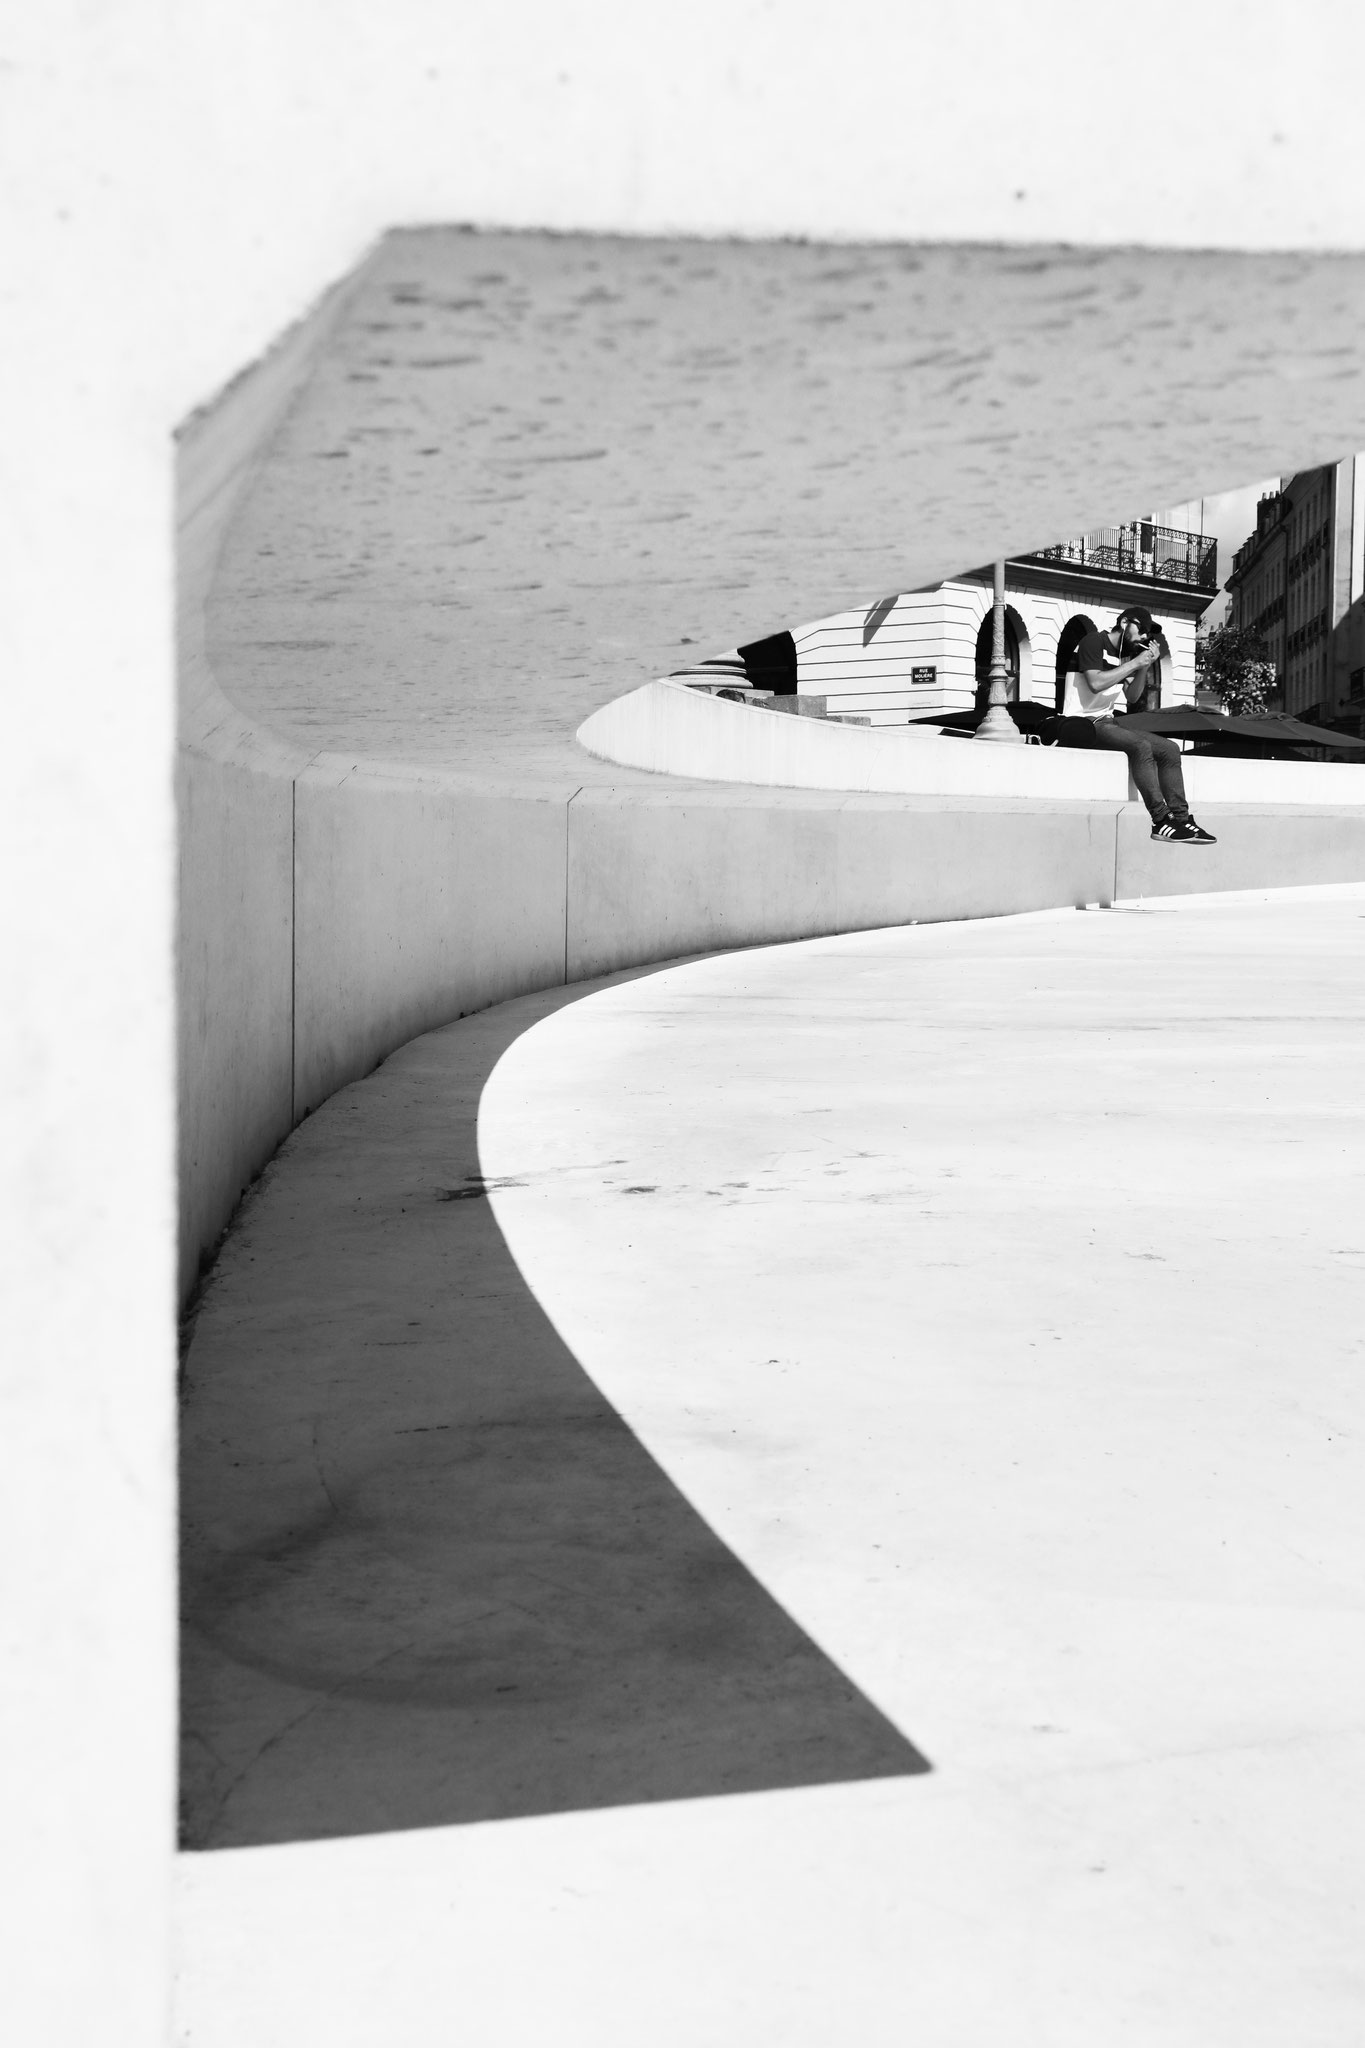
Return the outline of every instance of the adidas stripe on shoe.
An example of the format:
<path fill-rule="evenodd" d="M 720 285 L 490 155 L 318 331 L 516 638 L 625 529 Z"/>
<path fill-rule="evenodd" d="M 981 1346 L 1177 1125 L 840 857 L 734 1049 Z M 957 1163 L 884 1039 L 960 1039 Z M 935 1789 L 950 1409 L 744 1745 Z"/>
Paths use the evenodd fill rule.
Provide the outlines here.
<path fill-rule="evenodd" d="M 1199 826 L 1192 817 L 1177 822 L 1169 813 L 1159 824 L 1154 825 L 1151 834 L 1152 839 L 1175 843 L 1209 845 L 1216 843 L 1216 838 Z"/>

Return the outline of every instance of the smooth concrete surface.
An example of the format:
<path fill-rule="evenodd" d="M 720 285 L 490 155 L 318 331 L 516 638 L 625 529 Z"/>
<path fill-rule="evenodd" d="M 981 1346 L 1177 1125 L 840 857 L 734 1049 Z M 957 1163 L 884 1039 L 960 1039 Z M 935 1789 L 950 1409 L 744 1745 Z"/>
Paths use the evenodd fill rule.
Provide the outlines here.
<path fill-rule="evenodd" d="M 1339 810 L 1365 805 L 1365 764 L 1355 759 L 1319 761 L 1243 760 L 1188 754 L 1181 764 L 1191 805 L 1252 804 L 1324 805 Z"/>
<path fill-rule="evenodd" d="M 1152 840 L 1149 818 L 1140 805 L 1128 805 L 1117 813 L 1115 832 L 1115 895 L 1124 898 L 1206 891 L 1355 883 L 1365 874 L 1365 818 L 1359 810 L 1336 811 L 1317 806 L 1239 804 L 1214 807 L 1200 806 L 1200 816 L 1218 836 L 1214 846 L 1178 848 Z M 1164 857 L 1174 852 L 1185 857 L 1173 861 Z"/>
<path fill-rule="evenodd" d="M 797 807 L 745 804 L 727 790 L 676 791 L 665 784 L 651 793 L 583 790 L 570 807 L 568 957 L 569 979 L 617 970 L 648 958 L 903 922 L 992 915 L 1049 904 L 1109 900 L 1114 890 L 1116 805 L 940 800 L 812 793 Z"/>
<path fill-rule="evenodd" d="M 982 744 L 942 734 L 933 726 L 854 728 L 805 717 L 774 718 L 767 706 L 727 701 L 668 678 L 639 687 L 595 712 L 578 728 L 577 740 L 593 756 L 636 768 L 709 780 L 766 785 L 930 795 L 1111 799 L 1137 796 L 1123 757 L 1081 749 Z M 1322 804 L 1338 810 L 1365 805 L 1365 764 L 1237 760 L 1187 755 L 1183 763 L 1187 791 L 1192 803 Z"/>
<path fill-rule="evenodd" d="M 572 789 L 550 798 L 455 789 L 430 773 L 321 755 L 297 781 L 293 912 L 295 931 L 294 1052 L 295 1114 L 313 1109 L 334 1090 L 420 1031 L 532 988 L 556 985 L 565 979 L 567 805 Z"/>
<path fill-rule="evenodd" d="M 293 1123 L 293 801 L 291 784 L 246 764 L 215 761 L 185 749 L 177 763 L 178 854 L 177 949 L 177 1123 L 181 1297 L 193 1279 L 200 1254 L 215 1240 L 242 1187 Z"/>
<path fill-rule="evenodd" d="M 632 2048 L 636 2042 L 1059 2048 L 1354 2048 L 1365 2020 L 1360 1908 L 1365 1475 L 1361 1468 L 1362 1108 L 1352 1081 L 1365 1015 L 1364 886 L 1178 899 L 864 934 L 728 955 L 512 1005 L 430 1035 L 333 1100 L 290 1141 L 226 1249 L 190 1355 L 187 1509 L 203 1634 L 190 1653 L 201 1787 L 217 1774 L 217 1825 L 276 1843 L 180 1859 L 178 2028 L 198 2048 L 469 2039 Z M 587 1699 L 652 1669 L 629 1600 L 665 1617 L 673 1685 L 695 1682 L 653 1769 L 714 1765 L 718 1725 L 704 1667 L 717 1607 L 731 1592 L 769 1622 L 717 1645 L 757 1701 L 786 1616 L 828 1738 L 841 1736 L 827 1673 L 876 1715 L 932 1767 L 718 1795 L 609 1804 Z M 521 1818 L 481 1823 L 309 1842 L 347 1802 L 371 1826 L 425 1778 L 432 1822 L 472 1756 L 483 1784 L 522 1787 Z M 615 1496 L 637 1511 L 633 1583 L 599 1509 L 626 1430 L 654 1477 Z M 559 1726 L 581 1799 L 546 1798 L 544 1731 Z M 681 1583 L 660 1566 L 695 1558 L 704 1524 L 727 1566 Z M 584 1424 L 618 1449 L 585 1462 Z M 636 1734 L 660 1726 L 648 1684 Z"/>

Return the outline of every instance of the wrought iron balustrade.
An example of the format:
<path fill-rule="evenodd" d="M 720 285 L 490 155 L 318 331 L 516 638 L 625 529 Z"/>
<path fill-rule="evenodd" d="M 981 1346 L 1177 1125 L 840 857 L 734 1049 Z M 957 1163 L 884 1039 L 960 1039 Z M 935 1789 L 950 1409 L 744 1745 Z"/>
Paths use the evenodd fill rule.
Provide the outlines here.
<path fill-rule="evenodd" d="M 1092 574 L 1135 578 L 1213 592 L 1217 590 L 1217 538 L 1141 521 L 1123 527 L 1107 528 L 1032 553 L 1019 559 L 1067 566 Z"/>

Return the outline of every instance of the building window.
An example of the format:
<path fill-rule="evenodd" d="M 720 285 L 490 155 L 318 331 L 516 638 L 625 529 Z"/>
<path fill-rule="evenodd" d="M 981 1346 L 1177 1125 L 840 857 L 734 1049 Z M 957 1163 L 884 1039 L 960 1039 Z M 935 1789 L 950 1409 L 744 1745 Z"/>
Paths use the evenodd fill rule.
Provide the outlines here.
<path fill-rule="evenodd" d="M 1021 644 L 1027 644 L 1027 633 L 1021 617 L 1013 607 L 1006 605 L 1004 621 L 1005 655 L 1009 672 L 1007 691 L 1009 701 L 1018 701 L 1020 696 Z M 988 608 L 983 617 L 977 636 L 975 656 L 976 701 L 979 709 L 988 701 L 993 643 L 993 609 Z"/>

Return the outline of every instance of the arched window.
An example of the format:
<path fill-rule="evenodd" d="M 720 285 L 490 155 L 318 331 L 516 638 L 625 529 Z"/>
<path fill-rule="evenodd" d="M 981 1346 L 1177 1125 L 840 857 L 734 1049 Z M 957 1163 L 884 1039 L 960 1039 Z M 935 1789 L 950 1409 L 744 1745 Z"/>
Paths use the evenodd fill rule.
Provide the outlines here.
<path fill-rule="evenodd" d="M 1078 614 L 1069 619 L 1063 629 L 1058 642 L 1056 668 L 1055 709 L 1059 712 L 1063 711 L 1067 676 L 1075 669 L 1077 651 L 1083 639 L 1095 629 L 1094 622 L 1086 615 Z"/>
<path fill-rule="evenodd" d="M 1028 635 L 1022 619 L 1012 606 L 1005 605 L 1005 651 L 1009 672 L 1007 691 L 1009 701 L 1018 702 L 1020 695 L 1021 646 L 1027 649 Z M 988 607 L 978 630 L 975 654 L 976 708 L 984 708 L 989 694 L 990 668 L 993 649 L 993 607 Z"/>

